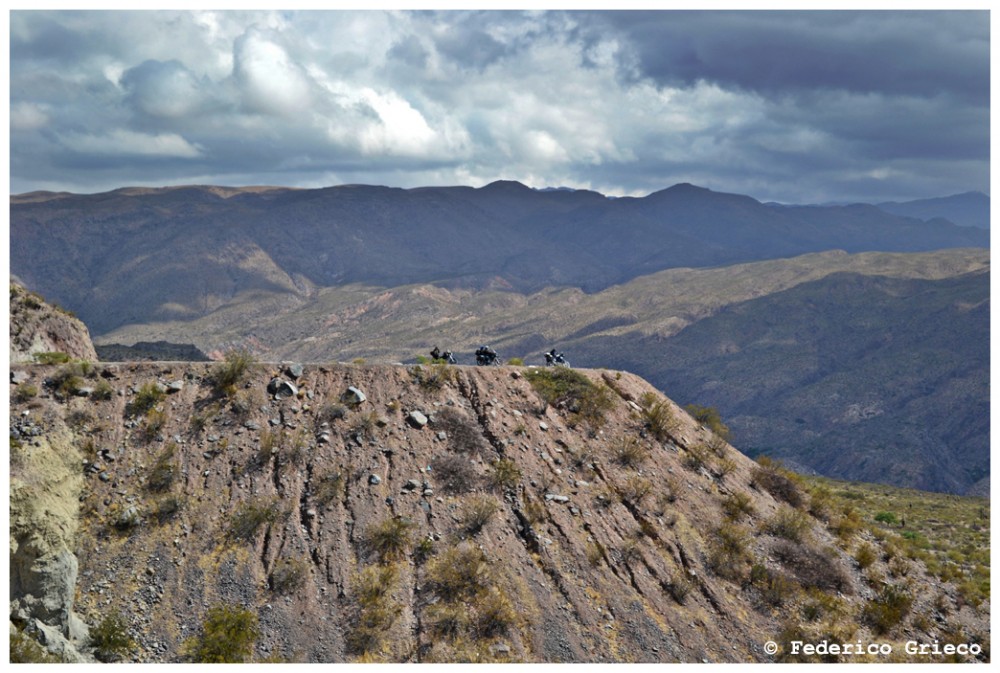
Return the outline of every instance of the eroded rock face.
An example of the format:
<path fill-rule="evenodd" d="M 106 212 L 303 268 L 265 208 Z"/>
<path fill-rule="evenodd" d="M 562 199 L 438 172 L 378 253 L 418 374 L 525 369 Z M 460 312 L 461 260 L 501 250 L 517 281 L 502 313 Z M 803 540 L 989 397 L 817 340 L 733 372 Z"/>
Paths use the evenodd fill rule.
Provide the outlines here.
<path fill-rule="evenodd" d="M 86 326 L 79 320 L 65 312 L 48 304 L 39 296 L 12 282 L 10 288 L 10 363 L 35 362 L 35 353 L 50 352 L 64 352 L 72 358 L 95 362 L 98 358 Z"/>

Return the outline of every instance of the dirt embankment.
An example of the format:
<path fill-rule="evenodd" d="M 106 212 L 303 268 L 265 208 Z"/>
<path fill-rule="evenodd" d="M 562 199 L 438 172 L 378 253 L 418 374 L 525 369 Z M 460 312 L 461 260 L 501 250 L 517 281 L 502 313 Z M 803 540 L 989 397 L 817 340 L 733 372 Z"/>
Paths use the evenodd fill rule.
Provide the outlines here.
<path fill-rule="evenodd" d="M 570 662 L 769 661 L 764 643 L 777 639 L 790 620 L 819 628 L 839 619 L 867 638 L 871 628 L 859 616 L 880 590 L 851 557 L 861 538 L 838 539 L 824 522 L 771 496 L 757 465 L 715 437 L 639 378 L 622 372 L 577 371 L 588 384 L 546 401 L 541 391 L 554 377 L 523 368 L 255 365 L 224 395 L 213 385 L 219 365 L 195 363 L 97 365 L 92 373 L 98 393 L 60 396 L 42 384 L 58 367 L 23 367 L 41 393 L 12 403 L 12 418 L 33 419 L 42 438 L 62 436 L 61 445 L 77 452 L 83 476 L 71 492 L 79 507 L 78 530 L 69 532 L 79 564 L 75 609 L 92 626 L 112 612 L 122 615 L 137 646 L 126 658 L 151 662 L 181 661 L 211 608 L 222 604 L 248 609 L 260 623 L 252 658 L 302 662 L 475 660 Z M 954 589 L 929 580 L 913 568 L 913 615 L 943 599 L 955 616 Z M 32 437 L 19 445 L 20 480 L 29 482 L 48 458 Z M 932 632 L 912 620 L 890 632 L 892 640 Z M 984 616 L 962 607 L 964 623 L 980 628 Z M 798 616 L 807 605 L 824 605 L 809 623 Z"/>

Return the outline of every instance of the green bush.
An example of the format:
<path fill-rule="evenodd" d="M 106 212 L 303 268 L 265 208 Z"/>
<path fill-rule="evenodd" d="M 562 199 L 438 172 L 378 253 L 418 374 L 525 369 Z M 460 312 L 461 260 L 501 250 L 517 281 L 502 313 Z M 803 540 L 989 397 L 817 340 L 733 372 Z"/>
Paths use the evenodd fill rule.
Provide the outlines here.
<path fill-rule="evenodd" d="M 127 624 L 119 612 L 113 612 L 105 616 L 102 621 L 90 630 L 90 643 L 94 650 L 94 655 L 98 660 L 106 663 L 120 661 L 135 647 L 135 641 L 128 635 Z"/>
<path fill-rule="evenodd" d="M 249 350 L 242 349 L 232 349 L 226 352 L 223 361 L 212 370 L 211 377 L 213 388 L 216 394 L 227 397 L 235 394 L 237 386 L 241 383 L 252 365 L 257 362 Z"/>
<path fill-rule="evenodd" d="M 550 369 L 533 369 L 528 371 L 525 376 L 535 390 L 546 404 L 553 407 L 566 409 L 577 418 L 585 422 L 593 429 L 599 428 L 603 423 L 605 414 L 613 407 L 614 401 L 613 395 L 607 386 L 595 384 L 586 375 L 571 369 L 558 367 Z"/>
<path fill-rule="evenodd" d="M 412 530 L 416 526 L 411 522 L 401 518 L 388 518 L 369 527 L 363 534 L 362 541 L 368 551 L 375 554 L 381 563 L 396 560 L 411 546 Z"/>
<path fill-rule="evenodd" d="M 202 633 L 186 643 L 186 654 L 192 661 L 200 663 L 245 663 L 252 657 L 254 645 L 259 636 L 258 616 L 244 608 L 225 605 L 219 605 L 209 609 L 202 625 Z"/>
<path fill-rule="evenodd" d="M 790 473 L 785 470 L 776 462 L 771 460 L 764 455 L 757 458 L 758 465 L 752 474 L 752 485 L 759 486 L 776 498 L 785 502 L 793 507 L 801 507 L 805 502 L 801 491 Z"/>
<path fill-rule="evenodd" d="M 890 525 L 894 525 L 898 524 L 898 519 L 894 512 L 883 511 L 877 513 L 874 518 L 876 522 L 884 523 Z"/>
<path fill-rule="evenodd" d="M 38 395 L 38 388 L 34 384 L 28 383 L 23 383 L 18 385 L 15 389 L 13 397 L 17 402 L 22 403 L 26 402 Z"/>
<path fill-rule="evenodd" d="M 99 400 L 103 401 L 111 399 L 114 393 L 114 389 L 108 381 L 101 379 L 95 384 L 93 392 L 91 396 L 93 400 Z"/>
<path fill-rule="evenodd" d="M 862 611 L 862 620 L 870 626 L 879 635 L 885 634 L 902 622 L 911 609 L 913 602 L 913 597 L 904 587 L 887 584 L 875 598 L 866 603 Z"/>
<path fill-rule="evenodd" d="M 148 382 L 142 385 L 126 408 L 128 415 L 133 416 L 139 416 L 147 414 L 150 410 L 154 409 L 166 396 L 166 392 L 159 387 L 156 382 Z"/>
<path fill-rule="evenodd" d="M 517 357 L 513 357 L 508 360 L 506 364 L 510 366 L 524 366 L 524 359 Z"/>
<path fill-rule="evenodd" d="M 726 517 L 732 520 L 737 521 L 743 517 L 752 515 L 755 511 L 751 498 L 747 493 L 740 491 L 728 495 L 723 501 L 722 507 Z"/>
<path fill-rule="evenodd" d="M 722 422 L 720 414 L 716 408 L 693 404 L 689 404 L 683 408 L 697 421 L 723 440 L 728 439 L 730 432 L 728 427 Z"/>
<path fill-rule="evenodd" d="M 37 363 L 45 365 L 62 364 L 69 362 L 71 358 L 66 352 L 40 352 L 33 354 L 33 356 Z"/>
<path fill-rule="evenodd" d="M 491 464 L 491 469 L 489 477 L 491 484 L 496 488 L 500 490 L 513 489 L 519 482 L 523 474 L 512 459 L 501 458 Z"/>

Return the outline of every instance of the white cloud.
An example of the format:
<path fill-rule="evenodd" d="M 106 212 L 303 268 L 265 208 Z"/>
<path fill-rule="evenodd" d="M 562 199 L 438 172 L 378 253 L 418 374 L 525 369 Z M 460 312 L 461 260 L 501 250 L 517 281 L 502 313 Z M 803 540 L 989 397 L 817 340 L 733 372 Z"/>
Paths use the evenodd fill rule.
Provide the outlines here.
<path fill-rule="evenodd" d="M 34 131 L 45 127 L 49 122 L 49 116 L 46 112 L 43 106 L 29 102 L 20 101 L 11 105 L 10 114 L 10 123 L 11 131 Z"/>
<path fill-rule="evenodd" d="M 73 151 L 86 154 L 184 158 L 195 158 L 201 156 L 201 150 L 177 134 L 165 134 L 153 135 L 118 129 L 102 135 L 96 135 L 76 133 L 69 133 L 62 136 L 63 144 Z"/>
<path fill-rule="evenodd" d="M 311 104 L 310 82 L 304 71 L 289 55 L 283 47 L 252 26 L 234 45 L 234 65 L 233 74 L 241 89 L 244 102 L 251 111 L 282 115 L 302 111 Z"/>

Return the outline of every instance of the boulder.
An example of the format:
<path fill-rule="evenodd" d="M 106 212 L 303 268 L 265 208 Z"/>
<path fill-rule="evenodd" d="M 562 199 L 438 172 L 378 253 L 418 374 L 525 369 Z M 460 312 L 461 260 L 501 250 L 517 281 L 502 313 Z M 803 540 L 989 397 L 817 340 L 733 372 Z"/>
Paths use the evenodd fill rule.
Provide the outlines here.
<path fill-rule="evenodd" d="M 341 401 L 351 406 L 359 405 L 366 401 L 367 397 L 362 391 L 355 387 L 350 387 L 341 395 Z"/>
<path fill-rule="evenodd" d="M 279 400 L 287 398 L 295 398 L 298 394 L 298 389 L 294 384 L 277 377 L 275 377 L 268 383 L 267 390 L 274 398 Z"/>
<path fill-rule="evenodd" d="M 289 377 L 296 380 L 301 377 L 304 371 L 304 366 L 300 363 L 292 363 L 286 368 L 286 372 Z"/>
<path fill-rule="evenodd" d="M 419 411 L 411 411 L 407 416 L 407 420 L 414 428 L 422 428 L 428 424 L 428 418 L 424 414 Z"/>

